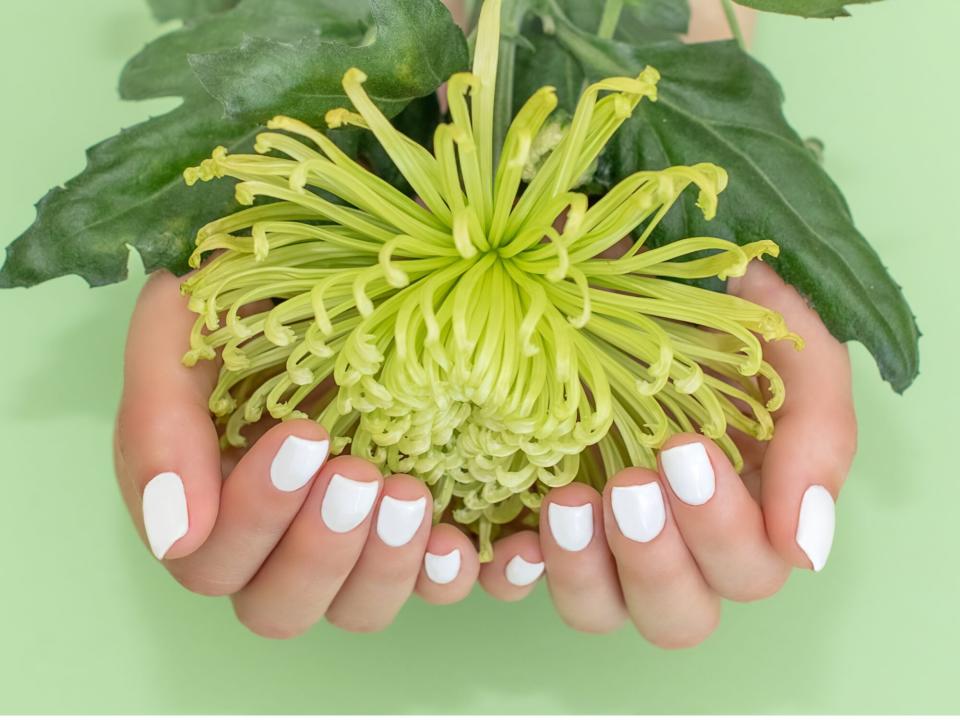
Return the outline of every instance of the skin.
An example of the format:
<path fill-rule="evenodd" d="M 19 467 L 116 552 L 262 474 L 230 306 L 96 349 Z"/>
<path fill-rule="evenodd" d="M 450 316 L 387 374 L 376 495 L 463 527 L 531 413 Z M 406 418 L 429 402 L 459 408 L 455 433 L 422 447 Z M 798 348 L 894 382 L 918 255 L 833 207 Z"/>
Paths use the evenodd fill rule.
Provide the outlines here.
<path fill-rule="evenodd" d="M 791 329 L 806 339 L 806 349 L 798 354 L 789 342 L 765 345 L 764 355 L 786 381 L 787 401 L 776 416 L 777 433 L 769 445 L 738 437 L 746 467 L 739 478 L 720 449 L 704 436 L 679 434 L 664 447 L 702 442 L 716 474 L 716 493 L 701 506 L 686 505 L 672 491 L 661 470 L 628 469 L 611 478 L 602 495 L 579 483 L 554 490 L 544 499 L 540 533 L 525 531 L 497 541 L 494 561 L 481 567 L 472 541 L 451 524 L 430 525 L 430 492 L 417 478 L 399 475 L 384 478 L 372 464 L 349 456 L 331 458 L 301 490 L 281 493 L 269 480 L 270 463 L 288 435 L 314 441 L 326 438 L 326 430 L 309 421 L 293 421 L 264 430 L 244 453 L 222 455 L 206 403 L 218 370 L 212 362 L 188 370 L 180 364 L 194 319 L 179 291 L 179 280 L 167 272 L 154 273 L 143 289 L 133 314 L 125 357 L 124 391 L 117 419 L 114 445 L 118 485 L 143 542 L 142 489 L 159 472 L 177 472 L 183 479 L 189 511 L 189 532 L 171 547 L 162 562 L 173 577 L 189 590 L 202 595 L 230 596 L 238 619 L 257 635 L 278 639 L 298 636 L 323 619 L 349 631 L 370 632 L 387 627 L 413 592 L 432 604 L 450 604 L 465 598 L 477 581 L 490 595 L 505 601 L 523 600 L 537 584 L 517 588 L 506 580 L 505 566 L 514 556 L 545 564 L 545 578 L 558 613 L 572 628 L 593 633 L 611 632 L 629 621 L 648 641 L 665 648 L 689 647 L 705 640 L 719 623 L 721 598 L 748 603 L 777 593 L 794 568 L 811 569 L 810 561 L 795 541 L 801 497 L 810 485 L 823 485 L 836 498 L 849 470 L 857 444 L 848 353 L 795 291 L 762 263 L 753 263 L 745 276 L 730 282 L 730 292 L 783 313 Z M 666 527 L 653 541 L 638 544 L 621 534 L 611 508 L 612 487 L 659 482 L 666 504 Z M 379 482 L 378 500 L 366 520 L 347 534 L 332 533 L 320 520 L 320 506 L 330 478 L 337 473 L 356 480 Z M 373 530 L 384 495 L 403 500 L 427 499 L 425 519 L 411 541 L 400 548 L 388 547 Z M 594 534 L 581 552 L 564 551 L 554 540 L 547 521 L 550 503 L 571 506 L 592 505 Z M 424 553 L 442 555 L 459 550 L 462 564 L 456 579 L 441 586 L 424 573 Z M 693 32 L 700 38 L 717 36 L 716 26 L 695 21 Z"/>

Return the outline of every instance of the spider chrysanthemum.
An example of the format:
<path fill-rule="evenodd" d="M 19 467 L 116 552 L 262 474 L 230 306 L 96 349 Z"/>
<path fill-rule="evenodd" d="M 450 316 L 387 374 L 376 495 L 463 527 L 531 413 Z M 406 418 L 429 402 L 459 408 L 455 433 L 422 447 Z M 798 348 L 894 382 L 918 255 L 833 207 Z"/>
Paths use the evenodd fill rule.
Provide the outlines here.
<path fill-rule="evenodd" d="M 494 111 L 501 2 L 488 0 L 481 15 L 473 72 L 455 74 L 448 82 L 449 121 L 437 127 L 431 152 L 397 131 L 363 90 L 364 72 L 351 68 L 342 81 L 353 108 L 333 111 L 326 117 L 328 126 L 353 125 L 373 133 L 416 193 L 419 203 L 371 173 L 340 150 L 326 135 L 292 118 L 276 117 L 256 142 L 257 155 L 230 155 L 223 149 L 184 175 L 189 183 L 228 176 L 237 179 L 236 199 L 250 208 L 208 224 L 198 234 L 194 266 L 210 251 L 221 251 L 182 284 L 198 317 L 186 364 L 222 357 L 222 370 L 209 404 L 229 445 L 244 445 L 243 428 L 264 418 L 314 418 L 329 430 L 336 449 L 369 459 L 388 471 L 410 473 L 430 484 L 437 518 L 447 516 L 478 534 L 482 559 L 491 558 L 491 540 L 505 525 L 535 523 L 542 497 L 549 489 L 578 481 L 601 488 L 609 476 L 627 466 L 655 466 L 655 452 L 672 433 L 697 430 L 716 440 L 737 465 L 741 457 L 727 433 L 731 427 L 764 441 L 774 432 L 771 414 L 784 401 L 783 383 L 763 357 L 760 341 L 792 338 L 779 314 L 735 297 L 686 284 L 681 280 L 741 275 L 751 260 L 778 250 L 770 240 L 744 245 L 709 237 L 682 239 L 649 251 L 644 244 L 665 214 L 691 184 L 699 190 L 699 207 L 710 220 L 728 179 L 721 168 L 708 164 L 636 173 L 593 201 L 574 190 L 615 132 L 642 101 L 655 101 L 659 74 L 650 66 L 636 77 L 613 77 L 586 88 L 566 129 L 531 177 L 531 150 L 558 103 L 553 87 L 537 91 L 517 114 L 500 147 L 495 147 Z M 629 235 L 632 247 L 612 260 L 601 256 Z"/>

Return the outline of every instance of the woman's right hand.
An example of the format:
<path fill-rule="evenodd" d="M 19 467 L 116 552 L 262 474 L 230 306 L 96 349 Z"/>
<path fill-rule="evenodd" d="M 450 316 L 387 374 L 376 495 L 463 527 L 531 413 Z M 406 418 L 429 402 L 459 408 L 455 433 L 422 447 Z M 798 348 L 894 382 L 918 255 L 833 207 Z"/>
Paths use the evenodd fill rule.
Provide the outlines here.
<path fill-rule="evenodd" d="M 346 630 L 366 632 L 386 628 L 414 590 L 429 603 L 443 604 L 459 601 L 469 593 L 479 573 L 479 559 L 470 539 L 451 525 L 431 526 L 431 496 L 425 485 L 411 476 L 397 475 L 384 478 L 373 464 L 349 455 L 328 459 L 329 443 L 326 431 L 313 421 L 299 420 L 272 426 L 239 457 L 221 454 L 217 430 L 207 407 L 219 368 L 211 361 L 189 369 L 181 364 L 195 318 L 179 291 L 179 279 L 162 271 L 151 277 L 140 295 L 132 319 L 125 356 L 124 391 L 116 423 L 115 462 L 120 490 L 141 538 L 177 581 L 199 595 L 230 596 L 239 620 L 258 635 L 280 639 L 299 635 L 323 618 Z"/>

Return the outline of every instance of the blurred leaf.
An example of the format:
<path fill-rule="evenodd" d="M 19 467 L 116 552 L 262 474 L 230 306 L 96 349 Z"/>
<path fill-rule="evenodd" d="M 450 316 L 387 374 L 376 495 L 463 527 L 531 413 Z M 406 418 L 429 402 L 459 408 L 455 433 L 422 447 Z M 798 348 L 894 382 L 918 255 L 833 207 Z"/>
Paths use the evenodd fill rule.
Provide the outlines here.
<path fill-rule="evenodd" d="M 153 14 L 159 22 L 166 22 L 171 20 L 178 19 L 188 22 L 204 16 L 226 11 L 237 5 L 238 0 L 147 0 Z"/>
<path fill-rule="evenodd" d="M 846 6 L 850 5 L 871 3 L 879 0 L 735 0 L 738 4 L 763 11 L 793 15 L 809 18 L 831 18 L 849 16 Z"/>

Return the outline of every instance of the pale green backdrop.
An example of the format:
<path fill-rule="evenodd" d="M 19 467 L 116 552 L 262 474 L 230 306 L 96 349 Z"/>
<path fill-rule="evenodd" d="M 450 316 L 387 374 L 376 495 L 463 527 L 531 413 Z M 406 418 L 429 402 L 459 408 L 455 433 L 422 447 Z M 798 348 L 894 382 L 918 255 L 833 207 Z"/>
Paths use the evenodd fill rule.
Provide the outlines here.
<path fill-rule="evenodd" d="M 763 18 L 755 52 L 774 69 L 787 91 L 789 115 L 801 131 L 826 141 L 826 163 L 846 192 L 856 217 L 903 285 L 924 330 L 921 379 L 902 399 L 885 387 L 865 350 L 855 347 L 856 397 L 862 428 L 861 451 L 841 502 L 835 552 L 824 574 L 797 574 L 776 598 L 750 606 L 727 605 L 721 630 L 698 650 L 669 653 L 650 648 L 629 628 L 611 637 L 582 636 L 566 629 L 554 615 L 545 588 L 521 605 L 499 605 L 478 592 L 458 607 L 435 609 L 413 600 L 388 633 L 355 637 L 325 626 L 293 642 L 269 642 L 250 635 L 233 619 L 227 600 L 194 598 L 171 581 L 137 541 L 113 485 L 110 457 L 111 418 L 117 400 L 125 326 L 140 280 L 91 292 L 75 277 L 0 296 L 0 712 L 399 712 L 960 712 L 960 474 L 956 458 L 958 317 L 958 92 L 960 4 L 957 0 L 891 0 L 855 9 L 854 19 L 832 22 Z M 32 204 L 46 189 L 82 168 L 84 147 L 167 106 L 124 104 L 115 98 L 115 79 L 123 61 L 158 31 L 138 0 L 33 0 L 0 3 L 0 246 L 18 234 L 33 218 Z"/>

